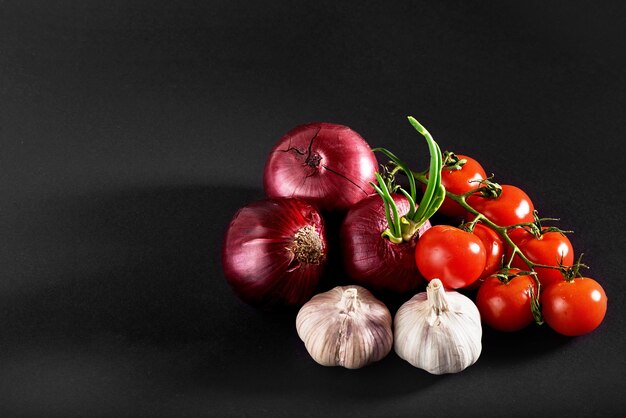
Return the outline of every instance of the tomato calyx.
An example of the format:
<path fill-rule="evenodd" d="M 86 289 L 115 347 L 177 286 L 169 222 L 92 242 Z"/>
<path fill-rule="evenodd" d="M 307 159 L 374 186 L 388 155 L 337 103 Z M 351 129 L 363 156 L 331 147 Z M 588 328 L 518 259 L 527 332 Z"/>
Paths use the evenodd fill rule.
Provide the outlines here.
<path fill-rule="evenodd" d="M 529 285 L 528 288 L 528 292 L 530 303 L 530 307 L 534 322 L 538 325 L 542 325 L 544 322 L 541 310 L 541 306 L 539 298 L 540 294 L 541 284 L 537 278 L 537 274 L 534 270 L 526 271 L 504 266 L 499 272 L 494 274 L 503 285 L 507 284 L 516 277 L 525 276 L 531 276 L 535 283 L 535 286 Z"/>
<path fill-rule="evenodd" d="M 529 291 L 531 310 L 534 320 L 537 325 L 541 325 L 545 323 L 542 313 L 541 304 L 539 299 L 540 291 L 535 292 L 534 286 L 529 286 Z M 538 284 L 538 289 L 540 288 L 540 284 Z"/>
<path fill-rule="evenodd" d="M 499 280 L 502 284 L 506 284 L 516 277 L 521 276 L 533 276 L 537 274 L 533 271 L 523 271 L 516 268 L 503 267 L 500 271 L 494 274 Z"/>
<path fill-rule="evenodd" d="M 503 223 L 500 219 L 499 224 L 490 218 L 496 215 L 481 213 L 481 208 L 469 203 L 468 199 L 476 197 L 491 200 L 498 200 L 502 195 L 505 188 L 509 194 L 514 191 L 525 196 L 524 192 L 514 186 L 503 186 L 493 180 L 493 175 L 481 180 L 469 180 L 479 184 L 477 188 L 458 194 L 446 190 L 441 181 L 441 170 L 460 170 L 465 163 L 465 158 L 460 158 L 453 152 L 447 151 L 442 155 L 438 146 L 426 129 L 410 116 L 409 121 L 418 132 L 424 136 L 428 144 L 430 153 L 430 168 L 423 172 L 413 171 L 391 152 L 383 148 L 377 148 L 372 151 L 384 153 L 391 161 L 380 169 L 384 176 L 377 174 L 378 185 L 371 184 L 384 200 L 389 227 L 380 235 L 394 243 L 406 242 L 413 239 L 418 228 L 436 212 L 446 197 L 458 204 L 471 215 L 469 222 L 460 225 L 460 229 L 471 233 L 479 222 L 496 232 L 510 249 L 508 259 L 502 258 L 502 269 L 499 278 L 502 283 L 506 283 L 516 276 L 509 275 L 507 270 L 512 268 L 513 260 L 517 257 L 529 268 L 520 274 L 531 275 L 537 286 L 532 289 L 531 306 L 535 322 L 539 324 L 543 323 L 540 304 L 541 283 L 535 269 L 555 269 L 560 271 L 563 276 L 572 278 L 579 274 L 576 270 L 564 265 L 563 257 L 553 263 L 543 264 L 530 259 L 509 234 L 515 230 L 524 230 L 529 236 L 540 240 L 543 235 L 556 232 L 564 235 L 573 231 L 566 231 L 554 226 L 544 226 L 545 222 L 559 221 L 559 218 L 540 218 L 537 211 L 529 204 L 532 215 L 532 221 L 520 216 L 518 222 Z M 410 202 L 410 210 L 405 216 L 399 216 L 390 196 L 391 192 L 402 193 Z M 395 177 L 399 172 L 408 178 L 410 191 L 408 192 L 395 182 Z M 415 205 L 416 181 L 426 185 L 420 205 Z"/>
<path fill-rule="evenodd" d="M 551 221 L 549 222 L 560 221 L 560 218 L 540 218 L 538 215 L 538 211 L 534 209 L 533 213 L 534 221 L 532 222 L 520 223 L 508 226 L 507 225 L 508 232 L 518 229 L 522 229 L 531 235 L 538 239 L 540 239 L 542 235 L 553 232 L 559 233 L 563 235 L 574 232 L 571 230 L 563 230 L 558 227 L 554 226 L 545 226 L 541 223 Z"/>
<path fill-rule="evenodd" d="M 500 197 L 502 193 L 502 186 L 498 183 L 491 181 L 494 177 L 493 175 L 479 181 L 477 182 L 481 185 L 479 187 L 471 192 L 472 193 L 468 192 L 468 196 L 475 194 L 479 195 L 482 197 L 490 199 L 496 199 Z"/>
<path fill-rule="evenodd" d="M 561 265 L 562 269 L 561 271 L 564 277 L 564 280 L 568 282 L 573 282 L 575 278 L 580 277 L 580 278 L 584 277 L 580 272 L 581 267 L 588 269 L 590 267 L 582 263 L 582 258 L 585 253 L 581 253 L 577 261 L 570 267 L 565 267 Z"/>
<path fill-rule="evenodd" d="M 467 159 L 460 158 L 453 152 L 447 150 L 443 152 L 443 163 L 442 170 L 455 171 L 461 170 L 463 166 L 467 163 Z"/>
<path fill-rule="evenodd" d="M 566 276 L 566 272 L 574 263 L 572 246 L 566 234 L 573 231 L 566 231 L 554 226 L 544 226 L 542 222 L 558 220 L 554 218 L 540 218 L 534 210 L 534 222 L 515 225 L 508 228 L 507 233 L 515 245 L 508 248 L 508 261 L 507 265 L 524 269 L 529 268 L 537 272 L 537 277 L 544 287 L 560 282 Z"/>
<path fill-rule="evenodd" d="M 402 173 L 402 167 L 396 165 L 391 159 L 385 164 L 380 164 L 379 168 L 379 172 L 387 188 L 391 193 L 397 193 L 402 186 L 396 182 L 396 175 L 400 170 Z M 383 148 L 374 148 L 374 151 L 382 152 Z"/>
<path fill-rule="evenodd" d="M 459 229 L 461 229 L 467 232 L 473 233 L 474 230 L 476 225 L 480 220 L 481 215 L 475 218 L 471 221 L 467 222 L 463 222 L 459 225 Z"/>
<path fill-rule="evenodd" d="M 413 192 L 416 181 L 421 183 L 424 193 L 419 209 L 430 217 L 439 207 L 443 198 L 448 202 L 457 204 L 463 212 L 459 215 L 446 213 L 443 206 L 439 213 L 449 218 L 462 217 L 467 221 L 457 228 L 473 234 L 477 224 L 482 225 L 477 229 L 489 229 L 500 237 L 506 255 L 495 255 L 501 262 L 490 264 L 492 273 L 478 285 L 478 290 L 496 288 L 498 281 L 508 289 L 515 287 L 525 300 L 523 311 L 526 321 L 530 320 L 529 309 L 535 323 L 539 325 L 546 323 L 553 328 L 554 317 L 552 311 L 560 309 L 563 304 L 559 296 L 553 305 L 550 301 L 563 289 L 571 290 L 569 283 L 579 284 L 583 278 L 580 269 L 589 267 L 581 263 L 582 255 L 574 264 L 572 247 L 566 235 L 572 232 L 550 224 L 559 218 L 540 218 L 529 196 L 521 189 L 513 185 L 499 184 L 493 180 L 493 175 L 487 178 L 482 168 L 482 179 L 462 175 L 456 183 L 446 183 L 444 187 L 432 179 L 440 180 L 443 171 L 445 181 L 448 177 L 472 172 L 469 167 L 474 160 L 470 157 L 447 151 L 442 155 L 436 143 L 432 144 L 426 130 L 413 119 L 409 118 L 412 125 L 427 138 L 431 152 L 431 165 L 429 169 L 421 172 L 411 170 L 388 150 L 376 149 L 391 158 L 390 165 L 381 170 L 385 178 L 380 177 L 378 191 L 385 188 L 415 198 L 395 183 L 396 174 L 406 175 Z M 388 207 L 390 231 L 382 234 L 401 243 L 414 227 L 416 211 L 410 211 L 412 216 L 391 218 L 394 209 Z M 429 234 L 424 234 L 416 243 L 416 264 L 421 268 L 429 263 L 420 261 L 419 257 L 425 250 L 418 254 L 417 250 L 433 247 L 425 238 Z M 439 163 L 435 165 L 433 148 L 437 148 L 439 155 Z M 526 277 L 517 280 L 510 286 L 511 281 L 520 276 Z M 460 181 L 464 188 L 454 189 Z M 467 183 L 473 183 L 474 187 L 468 190 Z M 593 297 L 595 302 L 600 293 L 596 292 Z M 425 276 L 437 277 L 437 275 L 421 273 Z"/>

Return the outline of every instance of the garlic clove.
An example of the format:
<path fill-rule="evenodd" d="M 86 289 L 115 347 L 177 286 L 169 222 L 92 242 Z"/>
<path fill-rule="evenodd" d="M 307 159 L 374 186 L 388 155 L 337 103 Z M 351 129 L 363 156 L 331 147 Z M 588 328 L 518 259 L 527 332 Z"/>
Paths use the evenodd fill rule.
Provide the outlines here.
<path fill-rule="evenodd" d="M 296 318 L 296 329 L 311 357 L 318 363 L 325 366 L 340 366 L 350 369 L 357 369 L 384 358 L 391 350 L 393 345 L 392 324 L 392 317 L 387 307 L 366 289 L 360 286 L 338 286 L 328 291 L 316 295 L 300 309 Z"/>
<path fill-rule="evenodd" d="M 475 363 L 479 357 L 482 349 L 482 329 L 479 312 L 474 303 L 467 297 L 455 291 L 446 291 L 439 279 L 433 279 L 427 287 L 427 291 L 416 295 L 400 307 L 396 314 L 394 322 L 394 349 L 399 356 L 414 366 L 425 370 L 433 374 L 457 373 Z"/>

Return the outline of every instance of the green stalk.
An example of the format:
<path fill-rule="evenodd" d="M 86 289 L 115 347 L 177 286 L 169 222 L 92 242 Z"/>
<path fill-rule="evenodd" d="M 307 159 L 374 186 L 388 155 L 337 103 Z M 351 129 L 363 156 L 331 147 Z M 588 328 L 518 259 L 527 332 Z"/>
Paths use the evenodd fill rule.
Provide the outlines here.
<path fill-rule="evenodd" d="M 384 148 L 374 148 L 373 151 L 376 152 L 380 152 L 387 156 L 396 166 L 398 168 L 404 172 L 407 177 L 409 184 L 409 188 L 410 192 L 408 194 L 404 189 L 400 188 L 399 191 L 405 195 L 411 204 L 411 208 L 407 214 L 410 218 L 415 213 L 416 187 L 415 180 L 411 173 L 412 172 L 405 163 L 400 160 L 397 156 L 388 150 Z M 395 170 L 391 175 L 395 174 Z"/>
<path fill-rule="evenodd" d="M 391 241 L 395 243 L 402 243 L 402 233 L 400 223 L 400 219 L 397 207 L 389 191 L 383 178 L 377 172 L 375 175 L 379 184 L 378 187 L 375 183 L 370 183 L 383 200 L 385 213 L 388 225 L 388 227 L 381 235 L 388 238 Z"/>
<path fill-rule="evenodd" d="M 398 186 L 393 186 L 407 198 L 410 204 L 410 209 L 407 215 L 400 217 L 395 203 L 383 178 L 377 173 L 379 187 L 372 183 L 375 189 L 381 196 L 385 205 L 385 212 L 389 226 L 381 235 L 396 243 L 405 242 L 411 240 L 421 225 L 436 213 L 446 197 L 455 202 L 476 217 L 469 225 L 470 231 L 477 222 L 481 222 L 498 233 L 502 238 L 512 249 L 511 257 L 503 267 L 504 271 L 510 269 L 514 256 L 519 256 L 530 269 L 528 273 L 532 275 L 537 285 L 536 293 L 531 288 L 531 309 L 537 325 L 543 322 L 539 303 L 541 287 L 535 268 L 547 268 L 564 270 L 563 266 L 546 265 L 532 262 L 511 239 L 508 234 L 509 230 L 516 228 L 528 228 L 533 233 L 541 234 L 542 229 L 537 216 L 534 223 L 523 223 L 506 226 L 498 225 L 467 203 L 467 198 L 476 193 L 496 199 L 501 193 L 501 186 L 488 180 L 483 180 L 479 189 L 471 190 L 463 194 L 455 194 L 445 189 L 441 182 L 441 173 L 443 166 L 443 160 L 440 148 L 430 134 L 417 120 L 409 115 L 408 119 L 411 124 L 426 140 L 429 148 L 430 158 L 429 170 L 425 172 L 413 172 L 399 158 L 389 151 L 383 148 L 375 148 L 374 151 L 380 152 L 387 156 L 395 166 L 390 172 L 391 179 L 389 184 L 393 184 L 393 178 L 398 171 L 402 171 L 407 177 L 409 183 L 410 193 Z M 416 196 L 416 181 L 426 185 L 420 204 L 415 206 Z"/>
<path fill-rule="evenodd" d="M 429 148 L 430 158 L 430 172 L 434 174 L 426 181 L 427 187 L 418 206 L 416 205 L 417 191 L 416 182 L 412 170 L 393 153 L 383 148 L 375 148 L 374 151 L 384 153 L 396 167 L 390 172 L 393 177 L 400 170 L 407 176 L 409 187 L 409 193 L 400 186 L 396 189 L 407 198 L 410 207 L 406 215 L 398 217 L 398 211 L 387 184 L 381 176 L 377 174 L 378 185 L 372 184 L 374 188 L 383 200 L 387 219 L 389 227 L 381 234 L 395 243 L 411 241 L 419 229 L 440 207 L 445 197 L 445 189 L 441 182 L 442 157 L 441 150 L 430 134 L 417 120 L 409 116 L 408 119 L 411 124 L 426 140 Z"/>
<path fill-rule="evenodd" d="M 512 240 L 507 233 L 510 229 L 521 227 L 529 226 L 534 223 L 523 223 L 507 226 L 501 226 L 495 223 L 483 214 L 479 212 L 469 205 L 466 200 L 471 194 L 477 193 L 475 189 L 463 194 L 455 194 L 449 191 L 445 191 L 445 196 L 457 203 L 470 213 L 471 213 L 483 223 L 498 233 L 507 244 L 511 247 L 512 251 L 510 258 L 503 268 L 507 269 L 511 268 L 511 264 L 516 254 L 529 268 L 531 273 L 534 273 L 536 268 L 546 268 L 563 270 L 560 266 L 547 265 L 534 262 L 530 260 Z M 540 309 L 539 302 L 541 290 L 541 284 L 536 274 L 532 274 L 537 286 L 537 292 L 532 294 L 532 306 L 533 316 L 537 324 L 541 325 L 543 321 L 540 314 Z M 413 172 L 414 178 L 422 184 L 427 184 L 429 180 L 424 173 Z"/>
<path fill-rule="evenodd" d="M 442 158 L 440 149 L 428 131 L 416 120 L 409 115 L 408 119 L 411 124 L 426 140 L 429 148 L 430 156 L 430 165 L 429 170 L 430 176 L 426 183 L 426 190 L 414 216 L 410 218 L 412 221 L 421 226 L 424 222 L 432 216 L 440 206 L 445 196 L 445 189 L 441 183 L 441 178 Z"/>

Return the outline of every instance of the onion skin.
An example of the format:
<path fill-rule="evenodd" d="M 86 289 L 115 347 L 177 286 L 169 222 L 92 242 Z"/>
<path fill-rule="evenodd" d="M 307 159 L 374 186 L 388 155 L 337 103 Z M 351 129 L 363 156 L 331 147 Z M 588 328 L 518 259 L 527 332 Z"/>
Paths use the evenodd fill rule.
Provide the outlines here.
<path fill-rule="evenodd" d="M 327 260 L 327 244 L 325 228 L 322 217 L 316 209 L 306 202 L 299 199 L 266 199 L 251 203 L 239 210 L 232 219 L 225 235 L 222 250 L 222 266 L 226 279 L 239 298 L 254 306 L 268 308 L 302 305 L 313 296 Z M 296 242 L 298 232 L 303 229 L 313 235 L 318 252 L 314 252 L 309 261 L 303 261 L 302 254 Z"/>
<path fill-rule="evenodd" d="M 324 211 L 346 210 L 352 205 L 365 198 L 374 191 L 370 183 L 376 181 L 374 174 L 377 170 L 378 164 L 374 154 L 365 140 L 356 132 L 346 126 L 329 123 L 312 123 L 298 126 L 285 134 L 274 146 L 266 162 L 264 173 L 264 191 L 269 198 L 284 197 L 294 197 L 303 199 Z"/>
<path fill-rule="evenodd" d="M 343 264 L 346 272 L 355 283 L 374 291 L 402 294 L 416 289 L 425 281 L 415 264 L 415 250 L 416 240 L 432 226 L 428 220 L 423 224 L 412 241 L 395 244 L 380 235 L 388 226 L 382 199 L 378 194 L 373 194 L 352 207 L 348 212 L 341 227 L 340 235 L 341 239 Z M 397 206 L 400 216 L 406 214 L 410 208 L 406 197 L 394 193 L 393 198 Z"/>

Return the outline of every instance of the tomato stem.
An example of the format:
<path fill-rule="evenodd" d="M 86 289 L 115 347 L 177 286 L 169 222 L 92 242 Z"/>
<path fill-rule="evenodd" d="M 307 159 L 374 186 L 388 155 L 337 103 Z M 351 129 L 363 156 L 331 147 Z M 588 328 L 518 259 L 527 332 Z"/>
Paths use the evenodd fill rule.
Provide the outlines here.
<path fill-rule="evenodd" d="M 475 225 L 479 221 L 488 226 L 499 234 L 512 249 L 513 252 L 518 254 L 523 261 L 531 268 L 538 267 L 545 268 L 560 269 L 558 266 L 546 265 L 535 263 L 528 259 L 509 236 L 507 232 L 512 229 L 521 228 L 531 229 L 530 234 L 536 228 L 536 224 L 532 222 L 521 223 L 512 225 L 502 226 L 496 224 L 483 214 L 479 212 L 467 203 L 466 198 L 478 192 L 474 189 L 463 194 L 456 194 L 446 190 L 446 196 L 460 205 L 468 212 L 476 216 L 469 224 Z M 417 172 L 413 172 L 414 178 L 418 181 L 425 184 L 429 179 L 425 174 Z M 506 265 L 510 267 L 512 259 Z M 548 220 L 552 218 L 542 218 L 542 220 Z"/>
<path fill-rule="evenodd" d="M 463 229 L 471 233 L 472 232 L 474 231 L 475 226 L 478 222 L 484 218 L 484 215 L 483 215 L 479 213 L 472 221 L 464 223 L 461 225 L 462 229 Z"/>
<path fill-rule="evenodd" d="M 412 207 L 406 216 L 398 219 L 394 201 L 388 194 L 388 190 L 381 177 L 377 176 L 381 187 L 373 186 L 394 213 L 394 220 L 390 217 L 389 208 L 385 208 L 390 228 L 384 232 L 382 236 L 393 236 L 392 242 L 402 242 L 411 239 L 420 226 L 438 210 L 446 197 L 455 202 L 472 215 L 474 219 L 463 226 L 467 231 L 472 231 L 477 222 L 481 222 L 499 234 L 507 245 L 511 248 L 511 257 L 502 267 L 502 273 L 509 270 L 515 257 L 519 257 L 529 268 L 529 273 L 535 281 L 537 286 L 536 291 L 531 288 L 531 307 L 536 324 L 543 324 L 539 301 L 541 289 L 541 284 L 535 271 L 536 268 L 558 269 L 570 278 L 579 275 L 579 267 L 585 266 L 578 261 L 572 268 L 568 269 L 561 265 L 547 265 L 533 262 L 527 257 L 509 235 L 510 230 L 522 228 L 535 237 L 540 237 L 542 233 L 551 232 L 568 233 L 554 227 L 542 228 L 541 221 L 558 220 L 554 218 L 539 218 L 535 210 L 534 215 L 535 221 L 502 226 L 497 224 L 468 204 L 467 198 L 476 194 L 488 199 L 498 198 L 502 192 L 502 187 L 497 183 L 492 181 L 493 176 L 479 181 L 480 186 L 462 194 L 456 194 L 446 190 L 441 181 L 441 170 L 460 170 L 465 161 L 457 157 L 454 153 L 447 151 L 442 155 L 438 145 L 427 130 L 415 119 L 409 115 L 408 119 L 411 124 L 427 141 L 430 154 L 430 162 L 429 169 L 422 172 L 412 171 L 394 154 L 383 148 L 377 148 L 372 151 L 381 152 L 390 158 L 394 167 L 388 173 L 387 184 L 392 185 L 398 172 L 406 174 L 410 187 L 410 193 L 395 185 L 392 191 L 399 190 L 409 201 Z M 416 195 L 416 181 L 426 185 L 420 204 L 415 207 Z"/>
<path fill-rule="evenodd" d="M 504 226 L 499 225 L 490 220 L 487 216 L 479 212 L 467 203 L 467 198 L 476 193 L 480 193 L 479 189 L 475 189 L 462 194 L 456 194 L 449 191 L 445 193 L 446 197 L 462 206 L 467 211 L 476 217 L 469 223 L 472 228 L 477 222 L 481 222 L 497 232 L 511 249 L 511 257 L 503 267 L 504 270 L 510 268 L 513 260 L 516 255 L 528 266 L 537 285 L 537 291 L 533 293 L 534 301 L 532 306 L 534 319 L 537 324 L 542 324 L 543 322 L 539 308 L 539 300 L 541 289 L 541 284 L 535 272 L 536 268 L 562 269 L 562 267 L 537 263 L 530 260 L 513 241 L 507 231 L 518 228 L 525 228 L 534 234 L 538 229 L 536 222 L 530 222 Z M 414 178 L 418 181 L 425 184 L 428 180 L 426 173 L 413 172 Z M 498 190 L 498 187 L 487 186 L 494 190 Z M 550 218 L 545 218 L 541 220 L 547 220 Z"/>
<path fill-rule="evenodd" d="M 588 266 L 582 263 L 582 258 L 585 253 L 581 253 L 577 261 L 570 267 L 564 270 L 564 274 L 565 280 L 569 282 L 573 281 L 577 277 L 583 277 L 580 271 L 581 267 L 585 268 L 589 268 Z"/>
<path fill-rule="evenodd" d="M 462 169 L 463 165 L 467 164 L 467 159 L 459 159 L 457 155 L 453 152 L 449 151 L 443 151 L 443 165 L 442 169 L 452 171 L 456 171 Z"/>
<path fill-rule="evenodd" d="M 532 285 L 530 285 L 528 290 L 530 299 L 531 309 L 535 323 L 541 326 L 544 322 L 541 310 L 541 306 L 539 298 L 541 286 L 540 283 L 537 283 L 537 291 L 536 293 Z M 536 275 L 533 275 L 535 278 L 536 280 Z"/>

